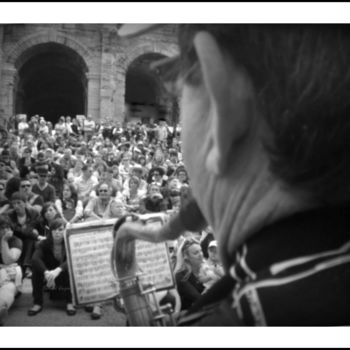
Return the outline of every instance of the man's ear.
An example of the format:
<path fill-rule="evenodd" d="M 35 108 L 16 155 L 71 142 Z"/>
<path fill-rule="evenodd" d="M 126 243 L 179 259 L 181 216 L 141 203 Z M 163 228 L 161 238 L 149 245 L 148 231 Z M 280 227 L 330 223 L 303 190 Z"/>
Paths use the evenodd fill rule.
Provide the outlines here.
<path fill-rule="evenodd" d="M 194 39 L 194 44 L 202 72 L 203 80 L 203 84 L 209 96 L 210 102 L 210 115 L 211 121 L 209 133 L 210 133 L 210 146 L 206 162 L 207 169 L 214 174 L 219 175 L 223 175 L 228 168 L 232 146 L 241 140 L 246 135 L 249 130 L 252 118 L 253 90 L 251 81 L 245 71 L 236 65 L 232 58 L 225 56 L 215 39 L 209 32 L 199 32 Z"/>

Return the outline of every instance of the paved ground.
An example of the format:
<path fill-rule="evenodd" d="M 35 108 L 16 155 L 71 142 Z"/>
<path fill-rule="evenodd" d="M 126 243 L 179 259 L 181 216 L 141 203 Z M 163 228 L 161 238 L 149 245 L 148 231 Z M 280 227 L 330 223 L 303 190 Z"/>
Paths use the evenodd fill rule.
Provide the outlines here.
<path fill-rule="evenodd" d="M 68 316 L 65 311 L 65 302 L 60 300 L 50 300 L 48 293 L 45 293 L 44 306 L 43 311 L 36 315 L 31 317 L 27 315 L 27 311 L 32 305 L 32 294 L 31 280 L 27 279 L 24 279 L 23 286 L 23 294 L 17 298 L 14 303 L 5 322 L 5 326 L 13 327 L 18 326 L 31 327 L 37 327 L 46 326 L 51 327 L 56 326 L 91 327 L 95 326 L 99 327 L 104 326 L 126 326 L 126 319 L 124 314 L 116 311 L 113 307 L 112 302 L 108 302 L 104 305 L 102 317 L 98 320 L 92 320 L 89 313 L 88 313 L 82 308 L 78 309 L 76 315 L 72 316 Z"/>

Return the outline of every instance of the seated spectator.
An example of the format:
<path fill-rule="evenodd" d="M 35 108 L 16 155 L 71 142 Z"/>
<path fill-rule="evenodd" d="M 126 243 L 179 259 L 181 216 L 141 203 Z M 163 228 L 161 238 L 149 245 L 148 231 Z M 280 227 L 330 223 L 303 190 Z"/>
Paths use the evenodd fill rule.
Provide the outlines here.
<path fill-rule="evenodd" d="M 19 193 L 24 196 L 25 196 L 26 200 L 26 204 L 27 208 L 30 208 L 35 210 L 40 214 L 44 204 L 43 198 L 39 195 L 32 192 L 32 185 L 29 179 L 21 179 L 20 184 Z"/>
<path fill-rule="evenodd" d="M 157 166 L 159 167 L 153 167 L 149 172 L 147 181 L 150 185 L 150 183 L 154 183 L 158 184 L 161 188 L 164 188 L 167 184 L 167 182 L 165 178 L 164 179 L 165 173 L 165 171 L 163 167 Z"/>
<path fill-rule="evenodd" d="M 43 198 L 44 202 L 44 203 L 49 202 L 54 202 L 56 198 L 55 192 L 55 188 L 51 185 L 48 182 L 48 169 L 44 167 L 39 167 L 38 169 L 37 167 L 37 172 L 39 179 L 38 178 L 38 183 L 33 185 L 32 190 L 32 192 L 37 194 L 41 196 Z"/>
<path fill-rule="evenodd" d="M 81 200 L 78 200 L 77 192 L 74 186 L 70 184 L 65 183 L 63 187 L 63 194 L 61 199 L 57 199 L 55 203 L 58 210 L 61 214 L 64 219 L 67 223 L 74 223 L 78 221 L 83 218 L 83 214 L 84 208 Z"/>
<path fill-rule="evenodd" d="M 220 278 L 224 276 L 224 270 L 222 265 L 219 259 L 218 251 L 217 242 L 218 241 L 214 240 L 209 243 L 208 248 L 208 254 L 209 256 L 207 260 L 207 264 L 212 272 L 213 272 L 215 277 L 211 282 L 211 284 L 212 284 L 219 280 Z M 210 287 L 210 285 L 207 286 Z"/>
<path fill-rule="evenodd" d="M 3 325 L 8 312 L 14 301 L 16 294 L 20 292 L 22 280 L 22 273 L 21 268 L 16 264 L 21 254 L 22 248 L 22 241 L 18 238 L 14 236 L 10 220 L 6 216 L 2 215 L 0 217 L 0 326 Z"/>
<path fill-rule="evenodd" d="M 189 180 L 187 172 L 184 166 L 183 165 L 179 165 L 175 172 L 175 177 L 179 180 L 181 184 L 189 184 Z"/>
<path fill-rule="evenodd" d="M 4 179 L 0 179 L 0 214 L 3 214 L 7 212 L 10 208 L 10 202 L 6 196 L 5 194 L 6 186 L 6 182 L 8 182 Z"/>
<path fill-rule="evenodd" d="M 20 173 L 20 177 L 23 178 L 27 176 L 31 170 L 35 168 L 35 164 L 36 162 L 34 157 L 32 157 L 32 149 L 28 147 L 24 148 L 22 156 L 19 160 L 19 163 L 18 168 Z"/>
<path fill-rule="evenodd" d="M 107 218 L 120 218 L 126 214 L 126 210 L 125 205 L 122 200 L 118 199 L 113 199 L 111 203 L 110 204 L 109 211 L 107 214 Z"/>
<path fill-rule="evenodd" d="M 12 224 L 14 235 L 22 240 L 23 244 L 23 248 L 22 253 L 18 262 L 21 266 L 27 278 L 31 276 L 31 259 L 34 251 L 35 243 L 43 237 L 39 235 L 41 234 L 40 220 L 40 216 L 36 210 L 26 207 L 26 197 L 18 192 L 15 192 L 11 197 L 11 204 L 14 209 L 8 212 L 8 216 Z"/>
<path fill-rule="evenodd" d="M 73 168 L 74 168 L 76 161 L 75 157 L 73 157 L 71 149 L 68 148 L 64 150 L 64 153 L 62 157 L 60 158 L 59 163 L 63 169 L 64 173 L 64 176 L 67 177 L 67 175 L 70 169 Z"/>
<path fill-rule="evenodd" d="M 46 202 L 43 207 L 41 214 L 40 222 L 41 224 L 41 231 L 43 235 L 43 236 L 47 237 L 50 231 L 50 228 L 49 230 L 50 225 L 54 220 L 58 218 L 62 218 L 62 217 L 55 203 L 53 202 Z"/>
<path fill-rule="evenodd" d="M 124 182 L 127 178 L 128 179 L 130 173 L 131 167 L 132 166 L 130 162 L 131 160 L 131 155 L 127 152 L 123 154 L 122 158 L 121 163 L 119 166 L 119 173 L 122 177 Z"/>
<path fill-rule="evenodd" d="M 180 209 L 181 201 L 181 193 L 180 191 L 181 185 L 178 179 L 176 178 L 173 178 L 169 179 L 168 184 L 161 192 L 167 205 L 167 210 L 170 210 L 177 211 Z"/>
<path fill-rule="evenodd" d="M 82 174 L 82 170 L 84 163 L 83 161 L 79 159 L 80 160 L 76 160 L 74 167 L 70 168 L 68 171 L 67 176 L 66 176 L 68 180 L 73 179 L 73 183 L 77 181 L 80 176 L 81 178 Z"/>
<path fill-rule="evenodd" d="M 64 291 L 66 302 L 66 311 L 69 316 L 76 315 L 76 310 L 72 303 L 72 297 L 70 287 L 68 268 L 66 257 L 66 252 L 64 240 L 64 233 L 66 228 L 66 224 L 64 220 L 60 218 L 53 220 L 50 224 L 50 230 L 47 239 L 39 243 L 34 253 L 32 262 L 33 270 L 32 280 L 34 305 L 28 311 L 28 316 L 34 316 L 43 310 L 43 290 L 45 285 L 51 290 L 57 289 L 60 291 Z"/>
<path fill-rule="evenodd" d="M 99 220 L 108 218 L 110 213 L 110 206 L 113 200 L 114 200 L 111 195 L 112 190 L 108 184 L 103 182 L 98 185 L 96 190 L 97 194 L 97 198 L 91 198 L 85 208 L 84 213 L 85 218 L 91 220 Z"/>
<path fill-rule="evenodd" d="M 181 299 L 181 310 L 186 310 L 190 308 L 195 301 L 199 299 L 205 288 L 201 278 L 201 268 L 204 261 L 202 251 L 199 242 L 192 238 L 186 238 L 179 246 L 176 259 L 176 264 L 174 272 L 178 291 Z"/>
<path fill-rule="evenodd" d="M 143 169 L 141 165 L 137 164 L 136 164 L 132 166 L 131 165 L 130 172 L 131 174 L 129 178 L 126 178 L 125 182 L 124 183 L 124 189 L 126 189 L 129 185 L 129 180 L 131 176 L 135 176 L 139 178 L 140 183 L 138 189 L 141 195 L 146 195 L 147 193 L 147 183 L 143 178 L 143 177 L 145 174 Z"/>
<path fill-rule="evenodd" d="M 163 197 L 160 191 L 160 187 L 156 184 L 150 184 L 149 187 L 148 191 L 147 196 L 141 199 L 140 202 L 140 207 L 139 209 L 140 213 L 162 212 L 167 210 L 167 203 L 165 202 Z"/>
<path fill-rule="evenodd" d="M 54 187 L 55 191 L 55 195 L 58 197 L 62 197 L 63 184 L 63 180 L 64 182 L 65 175 L 63 167 L 59 164 L 56 163 L 54 159 L 55 152 L 53 150 L 49 149 L 45 151 L 45 159 L 48 169 L 48 178 L 47 182 Z M 58 149 L 57 152 L 58 156 L 59 154 Z M 64 151 L 64 146 L 62 148 Z"/>
<path fill-rule="evenodd" d="M 6 160 L 7 158 L 3 156 L 0 156 L 0 177 L 8 180 L 19 175 L 19 172 L 17 168 L 15 168 L 12 166 L 11 165 L 9 160 Z M 1 152 L 4 153 L 5 151 Z"/>
<path fill-rule="evenodd" d="M 87 165 L 82 166 L 82 176 L 78 178 L 76 182 L 75 183 L 78 195 L 78 199 L 80 199 L 83 203 L 85 206 L 88 202 L 90 197 L 90 193 L 93 191 L 94 187 L 98 184 L 98 180 L 94 177 L 92 175 L 92 170 L 91 166 Z"/>
<path fill-rule="evenodd" d="M 140 182 L 139 178 L 135 176 L 132 176 L 129 180 L 129 187 L 128 189 L 124 189 L 123 194 L 126 204 L 126 209 L 131 212 L 137 212 L 139 209 L 140 205 L 140 201 L 142 198 L 142 191 L 141 194 L 139 190 L 138 190 Z"/>
<path fill-rule="evenodd" d="M 32 189 L 34 185 L 38 183 L 39 179 L 39 177 L 37 173 L 33 170 L 31 170 L 28 175 L 27 177 L 29 180 L 32 186 Z M 20 181 L 19 182 L 20 184 Z"/>

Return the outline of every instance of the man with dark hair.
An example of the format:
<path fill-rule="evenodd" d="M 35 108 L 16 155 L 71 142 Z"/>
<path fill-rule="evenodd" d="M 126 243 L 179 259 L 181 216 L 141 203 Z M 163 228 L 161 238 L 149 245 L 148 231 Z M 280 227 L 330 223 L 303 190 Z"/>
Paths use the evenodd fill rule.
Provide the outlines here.
<path fill-rule="evenodd" d="M 350 241 L 349 237 L 350 163 L 350 67 L 350 27 L 345 25 L 252 25 L 196 24 L 179 26 L 180 57 L 169 60 L 156 68 L 170 86 L 174 81 L 180 94 L 183 156 L 193 190 L 193 194 L 203 215 L 214 231 L 226 275 L 204 295 L 180 321 L 180 325 L 221 326 L 236 325 L 313 326 L 350 325 Z M 184 227 L 170 227 L 174 220 L 159 230 L 151 230 L 138 222 L 125 223 L 118 232 L 121 241 L 136 237 L 156 241 L 173 239 Z M 119 245 L 120 257 L 128 257 L 124 245 Z M 133 33 L 127 26 L 119 33 Z"/>
<path fill-rule="evenodd" d="M 35 210 L 40 214 L 44 204 L 44 201 L 41 195 L 32 192 L 32 184 L 30 180 L 31 179 L 24 178 L 20 180 L 20 182 L 19 193 L 24 196 L 25 196 L 26 200 L 26 206 L 27 208 L 31 208 Z"/>
<path fill-rule="evenodd" d="M 13 208 L 8 214 L 8 216 L 12 224 L 14 235 L 22 240 L 23 244 L 23 248 L 19 263 L 28 277 L 32 276 L 30 271 L 32 254 L 33 254 L 35 246 L 35 242 L 41 239 L 40 234 L 41 229 L 40 224 L 40 214 L 34 209 L 26 207 L 26 196 L 18 192 L 14 192 L 11 197 L 11 204 Z"/>
<path fill-rule="evenodd" d="M 37 194 L 41 196 L 43 198 L 44 202 L 44 203 L 49 202 L 54 202 L 56 198 L 55 189 L 53 186 L 48 183 L 48 169 L 45 167 L 39 167 L 35 170 L 37 170 L 38 178 L 38 183 L 33 185 L 32 190 L 32 192 Z"/>

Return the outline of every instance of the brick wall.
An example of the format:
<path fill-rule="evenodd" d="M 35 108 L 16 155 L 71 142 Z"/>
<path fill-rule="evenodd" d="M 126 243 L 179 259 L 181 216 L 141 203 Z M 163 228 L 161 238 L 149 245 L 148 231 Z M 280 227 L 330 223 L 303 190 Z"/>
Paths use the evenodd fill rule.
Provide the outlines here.
<path fill-rule="evenodd" d="M 158 28 L 153 32 L 138 38 L 122 40 L 117 36 L 116 25 L 108 24 L 12 24 L 7 25 L 0 25 L 0 111 L 7 117 L 15 113 L 13 88 L 18 70 L 26 61 L 30 55 L 34 55 L 37 45 L 53 42 L 66 46 L 76 52 L 84 61 L 87 67 L 86 77 L 88 81 L 87 102 L 87 113 L 97 120 L 111 119 L 122 120 L 125 113 L 124 97 L 125 93 L 125 74 L 129 66 L 137 57 L 149 53 L 157 53 L 167 56 L 171 56 L 177 53 L 177 49 L 174 24 Z"/>

